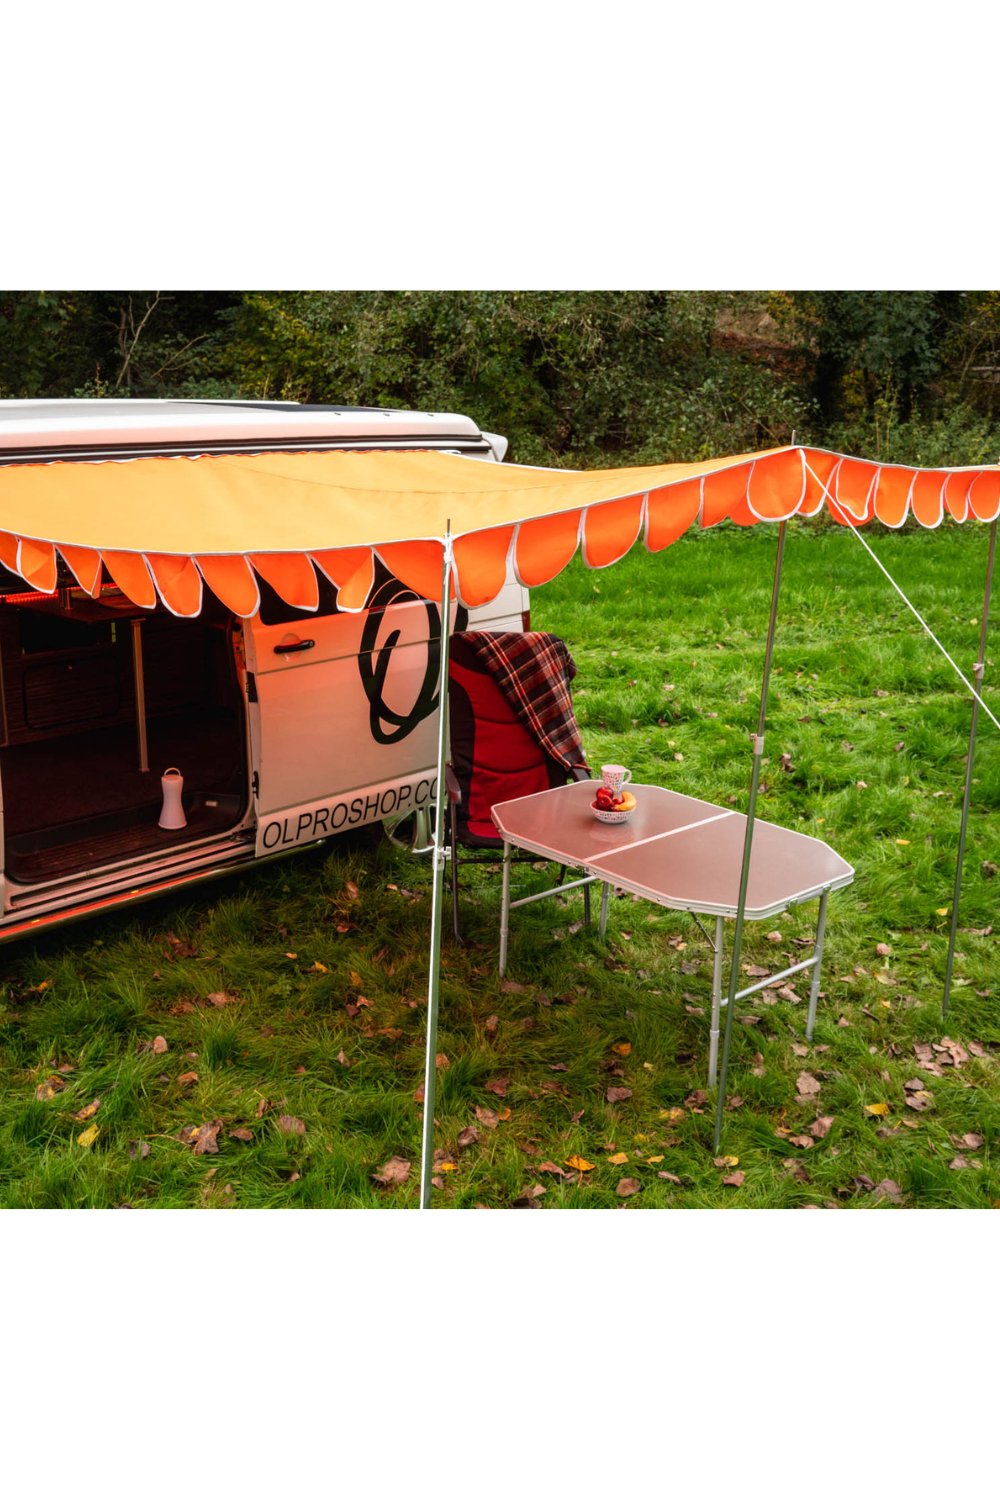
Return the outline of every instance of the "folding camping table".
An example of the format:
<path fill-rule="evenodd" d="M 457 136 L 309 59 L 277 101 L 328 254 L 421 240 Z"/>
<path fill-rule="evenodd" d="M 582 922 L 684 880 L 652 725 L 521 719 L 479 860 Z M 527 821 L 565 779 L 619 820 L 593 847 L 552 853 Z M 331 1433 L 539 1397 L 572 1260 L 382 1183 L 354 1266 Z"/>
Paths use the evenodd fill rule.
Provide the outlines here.
<path fill-rule="evenodd" d="M 715 1085 L 721 1012 L 725 917 L 737 915 L 746 816 L 735 811 L 653 785 L 631 785 L 637 804 L 628 823 L 602 824 L 590 810 L 599 783 L 591 781 L 571 784 L 493 806 L 492 817 L 504 842 L 503 887 L 500 941 L 500 974 L 506 969 L 510 911 L 517 906 L 596 881 L 603 884 L 599 930 L 604 934 L 611 886 L 669 908 L 715 918 L 714 957 L 708 1086 Z M 759 820 L 755 822 L 745 915 L 750 921 L 771 918 L 791 905 L 818 898 L 819 907 L 813 955 L 735 993 L 737 1001 L 811 969 L 812 975 L 806 1034 L 812 1036 L 818 999 L 829 893 L 851 884 L 855 871 L 823 841 Z M 580 879 L 512 902 L 510 898 L 510 855 L 514 846 L 584 872 Z"/>

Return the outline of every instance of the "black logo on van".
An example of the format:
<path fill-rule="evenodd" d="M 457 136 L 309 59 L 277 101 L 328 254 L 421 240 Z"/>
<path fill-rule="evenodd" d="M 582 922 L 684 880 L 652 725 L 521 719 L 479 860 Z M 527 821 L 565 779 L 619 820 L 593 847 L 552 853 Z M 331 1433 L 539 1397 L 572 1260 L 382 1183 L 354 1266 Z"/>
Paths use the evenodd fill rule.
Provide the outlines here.
<path fill-rule="evenodd" d="M 371 736 L 379 744 L 395 744 L 410 734 L 417 725 L 436 711 L 438 704 L 437 682 L 440 662 L 440 613 L 433 604 L 422 600 L 427 616 L 428 633 L 427 656 L 423 679 L 409 712 L 399 713 L 386 703 L 384 693 L 393 649 L 399 642 L 400 630 L 391 630 L 380 644 L 379 633 L 384 621 L 384 612 L 389 606 L 410 602 L 421 602 L 416 594 L 383 568 L 376 576 L 362 633 L 359 661 L 360 678 L 369 703 Z"/>

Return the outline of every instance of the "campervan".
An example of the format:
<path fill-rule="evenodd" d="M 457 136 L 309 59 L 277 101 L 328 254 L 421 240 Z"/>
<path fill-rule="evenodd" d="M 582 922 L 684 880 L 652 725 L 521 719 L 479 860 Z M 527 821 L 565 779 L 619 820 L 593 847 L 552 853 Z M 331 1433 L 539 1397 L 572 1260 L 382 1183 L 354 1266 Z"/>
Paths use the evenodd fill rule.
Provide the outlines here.
<path fill-rule="evenodd" d="M 35 592 L 18 576 L 0 567 L 0 939 L 13 937 L 259 862 L 351 830 L 382 825 L 394 837 L 422 841 L 435 797 L 437 679 L 441 614 L 378 564 L 364 612 L 338 612 L 336 589 L 322 577 L 316 610 L 293 609 L 260 578 L 260 608 L 250 619 L 233 615 L 206 589 L 202 611 L 192 619 L 135 605 L 105 572 L 95 593 L 85 592 L 61 562 L 54 592 Z M 502 461 L 507 442 L 460 415 L 263 402 L 73 400 L 0 402 L 0 465 L 94 462 L 156 456 L 381 449 L 432 449 L 492 463 Z M 528 594 L 510 574 L 500 596 L 479 611 L 453 605 L 447 628 L 527 629 Z"/>

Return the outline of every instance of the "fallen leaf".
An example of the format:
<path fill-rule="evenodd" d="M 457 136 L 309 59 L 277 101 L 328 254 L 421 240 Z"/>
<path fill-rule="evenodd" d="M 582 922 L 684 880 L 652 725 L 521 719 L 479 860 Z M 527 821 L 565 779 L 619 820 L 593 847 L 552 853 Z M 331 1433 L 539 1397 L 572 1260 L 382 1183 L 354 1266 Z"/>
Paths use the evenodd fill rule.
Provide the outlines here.
<path fill-rule="evenodd" d="M 891 1179 L 882 1179 L 875 1188 L 873 1195 L 875 1199 L 888 1198 L 892 1201 L 901 1202 L 902 1193 L 898 1183 Z"/>
<path fill-rule="evenodd" d="M 618 1103 L 625 1102 L 633 1097 L 633 1092 L 630 1088 L 623 1086 L 613 1086 L 606 1089 L 605 1096 L 606 1101 L 613 1104 Z"/>
<path fill-rule="evenodd" d="M 100 1127 L 95 1124 L 90 1126 L 79 1134 L 77 1138 L 77 1143 L 85 1149 L 89 1149 L 97 1138 L 100 1132 Z"/>
<path fill-rule="evenodd" d="M 78 1122 L 84 1122 L 92 1118 L 97 1112 L 100 1106 L 101 1100 L 97 1098 L 90 1103 L 79 1110 L 74 1117 Z"/>
<path fill-rule="evenodd" d="M 889 1111 L 889 1105 L 886 1101 L 863 1106 L 863 1113 L 873 1117 L 884 1117 L 888 1115 Z"/>
<path fill-rule="evenodd" d="M 509 979 L 505 979 L 501 981 L 500 989 L 504 993 L 514 993 L 519 994 L 528 992 L 530 987 Z"/>
<path fill-rule="evenodd" d="M 731 1173 L 722 1179 L 724 1185 L 736 1187 L 742 1186 L 745 1180 L 745 1172 L 741 1171 Z"/>
<path fill-rule="evenodd" d="M 676 1185 L 681 1185 L 681 1181 L 680 1177 L 673 1173 L 668 1171 L 661 1171 L 657 1173 L 658 1179 L 668 1181 Z"/>
<path fill-rule="evenodd" d="M 739 1163 L 739 1157 L 732 1155 L 723 1155 L 713 1159 L 715 1167 L 736 1167 Z"/>
<path fill-rule="evenodd" d="M 933 1106 L 934 1100 L 932 1094 L 924 1090 L 920 1090 L 907 1093 L 905 1099 L 906 1106 L 912 1110 L 921 1111 Z"/>
<path fill-rule="evenodd" d="M 465 1149 L 479 1141 L 479 1134 L 475 1127 L 470 1125 L 462 1130 L 457 1137 L 457 1144 L 460 1149 Z"/>
<path fill-rule="evenodd" d="M 501 1108 L 497 1113 L 498 1122 L 504 1122 L 510 1119 L 512 1112 L 509 1107 Z M 554 1085 L 550 1086 L 554 1088 L 561 1086 Z"/>
<path fill-rule="evenodd" d="M 277 1118 L 276 1124 L 279 1131 L 285 1134 L 296 1135 L 304 1135 L 306 1131 L 305 1121 L 293 1116 L 283 1114 Z"/>
<path fill-rule="evenodd" d="M 384 1186 L 392 1186 L 400 1184 L 406 1181 L 409 1175 L 411 1167 L 410 1162 L 397 1156 L 391 1156 L 378 1171 L 372 1174 L 373 1180 Z"/>
<path fill-rule="evenodd" d="M 821 1139 L 825 1138 L 833 1124 L 835 1117 L 823 1116 L 817 1118 L 809 1127 L 810 1134 L 816 1139 Z"/>
<path fill-rule="evenodd" d="M 575 1154 L 566 1159 L 565 1164 L 577 1171 L 582 1172 L 590 1171 L 594 1169 L 594 1164 Z"/>
<path fill-rule="evenodd" d="M 216 1007 L 221 1007 L 239 1002 L 240 997 L 231 993 L 224 991 L 212 992 L 207 995 L 207 1002 Z"/>
<path fill-rule="evenodd" d="M 542 1173 L 549 1173 L 556 1176 L 563 1177 L 567 1175 L 562 1167 L 551 1161 L 545 1161 L 536 1168 L 537 1172 Z"/>
<path fill-rule="evenodd" d="M 130 1158 L 133 1161 L 137 1159 L 143 1160 L 149 1156 L 151 1148 L 149 1143 L 144 1140 L 133 1140 L 128 1143 L 127 1151 Z"/>
<path fill-rule="evenodd" d="M 892 946 L 887 943 L 881 942 L 876 945 L 875 950 L 877 955 L 883 957 L 887 957 L 892 956 L 893 952 Z"/>
<path fill-rule="evenodd" d="M 57 1094 L 64 1090 L 66 1086 L 64 1079 L 57 1075 L 51 1075 L 36 1087 L 35 1094 L 36 1101 L 44 1102 L 50 1100 Z"/>
<path fill-rule="evenodd" d="M 227 1132 L 230 1137 L 245 1143 L 249 1143 L 253 1141 L 253 1133 L 248 1129 L 244 1127 L 236 1127 Z"/>
<path fill-rule="evenodd" d="M 798 1076 L 796 1083 L 797 1091 L 800 1096 L 806 1097 L 818 1094 L 821 1089 L 821 1082 L 810 1073 L 803 1071 Z"/>
<path fill-rule="evenodd" d="M 684 1118 L 685 1112 L 683 1108 L 677 1106 L 658 1111 L 658 1119 L 665 1122 L 675 1124 Z"/>
<path fill-rule="evenodd" d="M 151 1046 L 151 1050 L 154 1055 L 162 1055 L 168 1051 L 168 1044 L 165 1038 L 161 1035 L 157 1035 L 153 1040 Z"/>
<path fill-rule="evenodd" d="M 209 1122 L 205 1122 L 197 1127 L 191 1141 L 194 1155 L 211 1154 L 218 1154 L 217 1136 L 223 1122 L 220 1118 Z"/>
<path fill-rule="evenodd" d="M 792 1042 L 792 1050 L 795 1055 L 801 1057 L 808 1056 L 810 1048 L 802 1043 Z"/>
<path fill-rule="evenodd" d="M 814 1138 L 810 1135 L 798 1134 L 800 1135 L 790 1135 L 788 1138 L 791 1144 L 795 1145 L 803 1149 L 811 1149 L 814 1144 Z"/>
<path fill-rule="evenodd" d="M 486 1128 L 493 1129 L 497 1127 L 499 1117 L 496 1112 L 488 1108 L 476 1105 L 474 1111 L 477 1118 Z"/>
<path fill-rule="evenodd" d="M 260 1119 L 270 1107 L 271 1101 L 266 1098 L 262 1097 L 257 1104 L 255 1112 L 255 1118 Z"/>
<path fill-rule="evenodd" d="M 178 1076 L 177 1081 L 178 1085 L 184 1087 L 199 1081 L 199 1076 L 197 1072 L 191 1071 L 182 1073 Z"/>
<path fill-rule="evenodd" d="M 611 1050 L 617 1055 L 623 1058 L 628 1057 L 632 1050 L 632 1044 L 628 1042 L 620 1042 L 612 1046 Z"/>
<path fill-rule="evenodd" d="M 609 1163 L 615 1165 L 621 1165 L 629 1162 L 629 1155 L 625 1152 L 618 1152 L 606 1158 Z"/>
<path fill-rule="evenodd" d="M 351 901 L 356 901 L 359 897 L 359 888 L 353 880 L 347 880 L 345 887 L 346 891 Z"/>
<path fill-rule="evenodd" d="M 907 846 L 911 843 L 909 839 L 900 838 L 896 838 L 895 841 L 896 844 L 902 846 Z"/>
<path fill-rule="evenodd" d="M 485 1085 L 485 1090 L 501 1098 L 506 1098 L 509 1082 L 508 1076 L 501 1076 L 489 1081 Z"/>
<path fill-rule="evenodd" d="M 487 1036 L 491 1038 L 496 1036 L 499 1026 L 499 1019 L 498 1015 L 494 1014 L 487 1018 L 484 1027 Z"/>
<path fill-rule="evenodd" d="M 776 944 L 782 942 L 782 935 L 780 931 L 775 930 L 766 934 L 767 941 Z"/>
<path fill-rule="evenodd" d="M 525 1209 L 540 1208 L 539 1200 L 548 1191 L 542 1184 L 528 1184 L 522 1191 L 518 1198 L 514 1200 L 512 1207 Z"/>
<path fill-rule="evenodd" d="M 971 1150 L 976 1150 L 982 1147 L 984 1143 L 984 1137 L 980 1133 L 968 1132 L 961 1136 L 953 1134 L 949 1137 L 954 1145 L 967 1148 Z"/>
<path fill-rule="evenodd" d="M 618 1182 L 616 1189 L 616 1195 L 622 1198 L 629 1197 L 640 1191 L 641 1184 L 637 1178 L 625 1177 Z"/>
<path fill-rule="evenodd" d="M 749 977 L 758 978 L 765 978 L 769 977 L 772 971 L 769 967 L 763 966 L 756 964 L 743 964 L 743 970 Z"/>
<path fill-rule="evenodd" d="M 350 1067 L 350 1063 L 343 1049 L 340 1049 L 336 1059 L 340 1064 L 346 1067 Z"/>

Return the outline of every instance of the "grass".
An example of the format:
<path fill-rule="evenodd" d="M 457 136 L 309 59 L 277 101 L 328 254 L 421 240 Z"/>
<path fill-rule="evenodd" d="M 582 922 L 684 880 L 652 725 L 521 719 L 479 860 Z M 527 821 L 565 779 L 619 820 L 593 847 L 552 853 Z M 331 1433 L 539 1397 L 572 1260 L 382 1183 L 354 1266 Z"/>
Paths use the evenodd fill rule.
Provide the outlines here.
<path fill-rule="evenodd" d="M 496 976 L 498 878 L 471 870 L 463 905 L 469 945 L 444 944 L 437 1143 L 444 1156 L 436 1205 L 505 1207 L 544 1187 L 532 1201 L 547 1207 L 986 1207 L 999 1205 L 1000 1025 L 994 969 L 1000 763 L 994 726 L 981 717 L 952 1010 L 945 1025 L 939 1015 L 968 724 L 968 696 L 849 534 L 800 525 L 789 534 L 759 814 L 826 839 L 858 869 L 855 885 L 831 899 L 824 987 L 814 1045 L 804 1044 L 804 1000 L 766 995 L 743 1007 L 735 1031 L 723 1152 L 739 1163 L 713 1163 L 711 1098 L 704 1099 L 710 953 L 690 919 L 621 897 L 613 901 L 607 943 L 579 924 L 580 902 L 541 903 L 516 912 L 506 986 Z M 332 845 L 189 894 L 3 950 L 0 998 L 0 1204 L 7 1207 L 409 1207 L 417 1196 L 430 868 L 387 844 L 373 850 Z M 566 638 L 579 665 L 575 699 L 591 761 L 624 760 L 636 775 L 716 802 L 745 805 L 775 533 L 724 528 L 592 574 L 577 563 L 532 599 L 533 622 Z M 986 537 L 983 528 L 871 537 L 873 545 L 966 671 L 976 657 Z M 783 968 L 813 932 L 814 904 L 749 929 L 744 962 Z M 219 1119 L 218 1153 L 196 1155 L 179 1130 Z M 393 1155 L 414 1163 L 408 1182 L 381 1188 L 371 1177 Z M 949 1037 L 959 1052 L 930 1051 L 939 1072 L 921 1071 L 918 1053 Z M 820 1082 L 818 1096 L 800 1097 L 795 1080 L 805 1071 Z M 930 1097 L 918 1112 L 904 1102 L 915 1079 Z M 604 1099 L 614 1084 L 633 1091 L 623 1104 Z M 833 1121 L 824 1137 L 808 1133 L 817 1116 Z M 623 1177 L 641 1184 L 630 1198 L 617 1195 Z M 90 1147 L 77 1144 L 89 1124 L 100 1128 Z M 594 1164 L 584 1173 L 566 1165 L 572 1155 Z M 39 1100 L 50 1077 L 65 1086 Z M 99 1098 L 91 1121 L 74 1117 Z M 522 883 L 546 878 L 521 867 Z"/>

